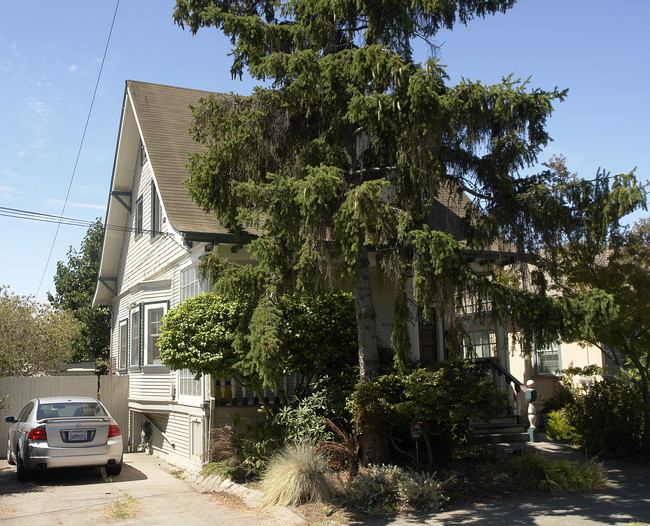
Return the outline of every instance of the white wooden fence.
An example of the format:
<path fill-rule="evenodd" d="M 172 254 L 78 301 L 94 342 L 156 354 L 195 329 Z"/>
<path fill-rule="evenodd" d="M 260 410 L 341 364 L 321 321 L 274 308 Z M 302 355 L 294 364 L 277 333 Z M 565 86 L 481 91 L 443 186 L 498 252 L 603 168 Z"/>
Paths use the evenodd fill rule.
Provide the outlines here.
<path fill-rule="evenodd" d="M 125 451 L 127 446 L 128 418 L 128 376 L 89 376 L 10 377 L 0 379 L 0 399 L 7 395 L 4 405 L 0 410 L 0 458 L 6 458 L 7 438 L 9 428 L 11 424 L 5 422 L 5 416 L 16 416 L 28 401 L 36 397 L 57 396 L 82 396 L 99 397 L 120 427 L 123 434 Z"/>

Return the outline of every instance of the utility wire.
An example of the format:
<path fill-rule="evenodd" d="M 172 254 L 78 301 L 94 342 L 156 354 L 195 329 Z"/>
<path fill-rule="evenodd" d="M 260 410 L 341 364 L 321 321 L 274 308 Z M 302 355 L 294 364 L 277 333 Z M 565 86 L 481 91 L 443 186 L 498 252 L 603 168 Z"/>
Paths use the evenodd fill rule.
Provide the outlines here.
<path fill-rule="evenodd" d="M 100 67 L 96 83 L 91 102 L 75 162 L 62 210 L 55 234 L 36 294 L 38 297 L 53 252 L 61 225 L 64 221 L 64 214 L 70 194 L 84 142 L 96 96 L 102 73 L 113 30 L 118 10 L 120 0 L 117 0 L 115 9 L 105 48 Z"/>
<path fill-rule="evenodd" d="M 0 207 L 0 217 L 7 217 L 37 222 L 58 223 L 68 226 L 75 226 L 88 228 L 93 225 L 95 221 L 84 220 L 56 215 L 45 214 L 26 210 Z M 104 229 L 126 233 L 133 233 L 136 228 L 128 226 L 106 224 Z M 142 229 L 137 230 L 139 233 L 161 235 L 174 238 L 172 233 Z"/>

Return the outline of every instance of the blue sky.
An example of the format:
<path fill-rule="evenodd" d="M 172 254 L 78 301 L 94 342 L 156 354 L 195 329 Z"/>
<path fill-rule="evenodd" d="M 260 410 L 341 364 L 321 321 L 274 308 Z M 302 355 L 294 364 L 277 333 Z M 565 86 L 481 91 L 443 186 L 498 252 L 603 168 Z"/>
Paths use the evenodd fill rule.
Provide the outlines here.
<path fill-rule="evenodd" d="M 531 86 L 544 89 L 569 88 L 567 100 L 557 106 L 548 127 L 554 141 L 540 157 L 543 162 L 553 154 L 565 154 L 569 168 L 583 177 L 592 177 L 600 166 L 615 173 L 628 172 L 636 166 L 641 180 L 650 179 L 650 97 L 646 94 L 650 79 L 650 34 L 646 27 L 650 14 L 650 1 L 628 0 L 617 5 L 601 0 L 521 0 L 509 13 L 474 22 L 438 36 L 442 62 L 447 65 L 453 83 L 464 77 L 492 83 L 511 73 L 520 78 L 531 77 Z M 0 34 L 0 207 L 57 215 L 63 210 L 116 5 L 116 0 L 35 0 L 4 3 Z M 172 23 L 173 0 L 120 0 L 110 45 L 64 215 L 89 221 L 105 215 L 125 81 L 129 79 L 224 92 L 250 93 L 254 83 L 230 79 L 229 42 L 215 29 L 202 30 L 195 38 Z M 53 280 L 57 261 L 66 261 L 69 247 L 79 248 L 87 228 L 61 225 L 55 244 L 56 224 L 30 221 L 0 215 L 0 285 L 9 285 L 14 293 L 35 295 L 45 302 L 47 291 L 54 291 Z M 647 211 L 635 216 L 648 217 Z"/>

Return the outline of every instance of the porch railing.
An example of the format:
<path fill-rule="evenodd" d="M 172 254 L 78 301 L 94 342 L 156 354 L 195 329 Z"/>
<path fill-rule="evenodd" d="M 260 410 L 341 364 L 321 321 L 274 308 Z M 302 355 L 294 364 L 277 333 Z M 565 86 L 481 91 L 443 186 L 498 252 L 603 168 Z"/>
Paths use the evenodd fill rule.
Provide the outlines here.
<path fill-rule="evenodd" d="M 470 361 L 476 366 L 476 369 L 488 372 L 492 375 L 495 385 L 499 386 L 505 384 L 507 388 L 508 402 L 508 409 L 511 414 L 517 417 L 521 416 L 519 394 L 527 392 L 527 387 L 523 384 L 499 363 L 491 358 L 476 358 Z"/>

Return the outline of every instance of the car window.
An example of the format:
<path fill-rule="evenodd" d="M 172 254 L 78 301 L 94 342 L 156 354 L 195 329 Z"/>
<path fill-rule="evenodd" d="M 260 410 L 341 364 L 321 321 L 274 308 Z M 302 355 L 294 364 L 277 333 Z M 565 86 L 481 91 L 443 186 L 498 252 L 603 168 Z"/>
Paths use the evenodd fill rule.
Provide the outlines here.
<path fill-rule="evenodd" d="M 34 404 L 33 402 L 29 402 L 21 411 L 17 419 L 17 421 L 26 421 L 33 408 Z"/>
<path fill-rule="evenodd" d="M 49 403 L 39 405 L 37 413 L 37 419 L 78 417 L 87 416 L 108 416 L 103 407 L 97 402 L 63 402 L 61 403 Z"/>

